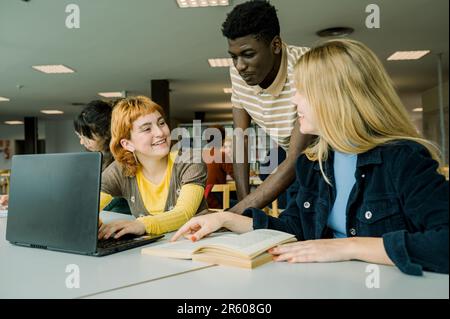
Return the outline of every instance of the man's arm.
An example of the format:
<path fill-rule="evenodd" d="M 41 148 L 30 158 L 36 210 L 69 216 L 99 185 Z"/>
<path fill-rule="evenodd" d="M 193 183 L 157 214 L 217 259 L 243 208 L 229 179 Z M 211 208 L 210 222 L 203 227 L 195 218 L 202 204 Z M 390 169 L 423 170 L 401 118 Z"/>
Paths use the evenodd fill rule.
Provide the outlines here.
<path fill-rule="evenodd" d="M 238 143 L 236 137 L 236 133 L 233 136 L 233 165 L 234 177 L 236 184 L 238 199 L 241 200 L 245 198 L 250 192 L 249 181 L 249 175 L 248 152 L 248 138 L 244 135 L 243 150 L 237 147 L 243 143 Z M 244 133 L 250 125 L 251 119 L 248 113 L 244 109 L 240 109 L 233 107 L 233 117 L 234 129 L 242 129 Z M 240 163 L 237 163 L 236 156 L 243 154 L 240 152 L 243 152 L 244 161 Z"/>
<path fill-rule="evenodd" d="M 291 185 L 295 178 L 295 166 L 296 160 L 303 150 L 308 146 L 312 139 L 311 135 L 304 135 L 300 133 L 298 120 L 293 129 L 287 158 L 278 167 L 275 173 L 272 173 L 255 191 L 251 193 L 232 208 L 229 211 L 240 214 L 242 214 L 245 209 L 250 207 L 261 208 L 265 207 L 274 200 Z"/>

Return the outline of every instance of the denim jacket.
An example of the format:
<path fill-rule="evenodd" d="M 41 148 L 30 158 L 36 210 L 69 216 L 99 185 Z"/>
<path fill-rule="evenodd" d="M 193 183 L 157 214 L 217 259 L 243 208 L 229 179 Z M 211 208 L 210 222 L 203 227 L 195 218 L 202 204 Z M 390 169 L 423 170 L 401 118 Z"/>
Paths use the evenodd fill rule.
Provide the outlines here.
<path fill-rule="evenodd" d="M 420 144 L 408 141 L 399 141 L 377 147 L 367 152 L 358 155 L 357 166 L 355 174 L 356 182 L 350 194 L 346 211 L 346 228 L 348 237 L 382 237 L 385 249 L 389 257 L 402 272 L 413 275 L 421 275 L 423 270 L 445 273 L 449 273 L 449 185 L 443 176 L 437 173 L 438 163 L 432 159 L 427 150 Z M 318 162 L 309 161 L 305 155 L 300 155 L 296 164 L 297 183 L 299 190 L 288 206 L 278 218 L 269 217 L 261 210 L 250 208 L 245 211 L 244 215 L 253 217 L 253 229 L 266 228 L 280 230 L 296 235 L 298 240 L 308 240 L 334 237 L 332 231 L 327 226 L 328 217 L 336 197 L 336 189 L 328 184 L 322 176 Z M 324 170 L 333 186 L 334 178 L 333 164 L 334 152 L 329 152 L 329 157 L 323 164 Z"/>

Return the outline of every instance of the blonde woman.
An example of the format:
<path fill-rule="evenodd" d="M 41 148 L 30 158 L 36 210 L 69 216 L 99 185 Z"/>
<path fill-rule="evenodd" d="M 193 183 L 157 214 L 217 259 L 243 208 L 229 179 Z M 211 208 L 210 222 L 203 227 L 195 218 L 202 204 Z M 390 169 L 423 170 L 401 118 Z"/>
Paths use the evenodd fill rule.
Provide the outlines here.
<path fill-rule="evenodd" d="M 260 228 L 271 228 L 295 234 L 299 242 L 279 246 L 270 250 L 276 261 L 301 262 L 325 262 L 355 260 L 396 266 L 403 272 L 413 275 L 421 275 L 423 270 L 445 273 L 449 273 L 449 236 L 448 229 L 449 207 L 449 184 L 438 171 L 439 163 L 438 151 L 433 145 L 418 134 L 394 89 L 388 76 L 381 63 L 372 51 L 357 41 L 339 39 L 329 41 L 312 49 L 300 59 L 295 69 L 297 93 L 295 99 L 302 133 L 316 135 L 316 141 L 306 149 L 297 161 L 297 181 L 299 185 L 299 192 L 278 219 L 266 215 L 258 209 L 248 209 L 243 216 L 227 212 L 194 218 L 181 228 L 171 240 L 175 240 L 183 234 L 195 241 L 222 227 L 241 233 Z"/>
<path fill-rule="evenodd" d="M 128 202 L 132 213 L 137 219 L 133 221 L 118 221 L 102 225 L 99 230 L 99 239 L 118 238 L 126 234 L 132 234 L 141 235 L 146 233 L 159 234 L 176 230 L 186 222 L 199 211 L 207 208 L 204 198 L 204 191 L 206 179 L 206 165 L 193 163 L 189 158 L 183 160 L 174 153 L 170 153 L 171 140 L 169 128 L 165 120 L 162 108 L 148 98 L 143 96 L 126 98 L 117 103 L 112 112 L 110 149 L 116 160 L 102 173 L 101 199 L 101 208 L 105 207 L 113 197 L 124 197 Z"/>

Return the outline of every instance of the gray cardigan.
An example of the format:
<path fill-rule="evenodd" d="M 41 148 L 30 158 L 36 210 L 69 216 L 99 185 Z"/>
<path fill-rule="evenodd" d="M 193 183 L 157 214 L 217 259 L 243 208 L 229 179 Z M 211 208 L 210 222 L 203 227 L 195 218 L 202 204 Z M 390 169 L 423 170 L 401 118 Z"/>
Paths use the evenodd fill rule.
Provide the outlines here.
<path fill-rule="evenodd" d="M 109 194 L 114 197 L 122 197 L 126 199 L 130 207 L 132 213 L 136 218 L 146 216 L 151 214 L 145 208 L 137 183 L 135 176 L 131 177 L 126 177 L 123 172 L 122 166 L 115 160 L 102 174 L 101 191 Z M 204 162 L 194 163 L 192 154 L 186 154 L 183 156 L 176 156 L 173 166 L 168 195 L 165 206 L 165 211 L 171 211 L 175 206 L 182 186 L 186 184 L 194 184 L 205 187 L 207 176 L 207 169 Z M 204 197 L 196 213 L 208 208 Z"/>

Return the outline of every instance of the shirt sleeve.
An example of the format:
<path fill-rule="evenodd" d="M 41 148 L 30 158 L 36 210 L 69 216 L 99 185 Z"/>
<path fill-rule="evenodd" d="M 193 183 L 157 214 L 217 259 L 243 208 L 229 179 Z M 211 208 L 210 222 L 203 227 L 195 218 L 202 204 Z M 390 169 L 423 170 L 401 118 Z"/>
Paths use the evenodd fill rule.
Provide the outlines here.
<path fill-rule="evenodd" d="M 195 215 L 204 197 L 204 187 L 194 184 L 187 184 L 182 186 L 181 191 L 176 204 L 174 208 L 167 212 L 153 216 L 147 216 L 136 219 L 145 225 L 146 233 L 157 234 L 161 234 L 177 230 L 179 228 L 191 218 Z"/>
<path fill-rule="evenodd" d="M 112 201 L 113 197 L 107 193 L 101 192 L 100 195 L 100 203 L 99 212 L 101 211 Z M 99 228 L 103 223 L 103 222 L 101 218 L 99 216 Z"/>
<path fill-rule="evenodd" d="M 404 211 L 408 220 L 416 231 L 410 232 L 404 230 L 383 234 L 383 241 L 385 249 L 389 257 L 402 272 L 413 275 L 421 275 L 423 270 L 444 273 L 449 273 L 449 234 L 448 229 L 449 207 L 449 185 L 445 178 L 437 172 L 438 164 L 429 154 L 425 148 L 421 148 L 401 157 L 402 159 L 397 165 L 393 165 L 391 175 L 398 190 Z"/>
<path fill-rule="evenodd" d="M 102 192 L 100 194 L 100 211 L 101 211 L 112 201 L 113 197 L 109 194 Z"/>

